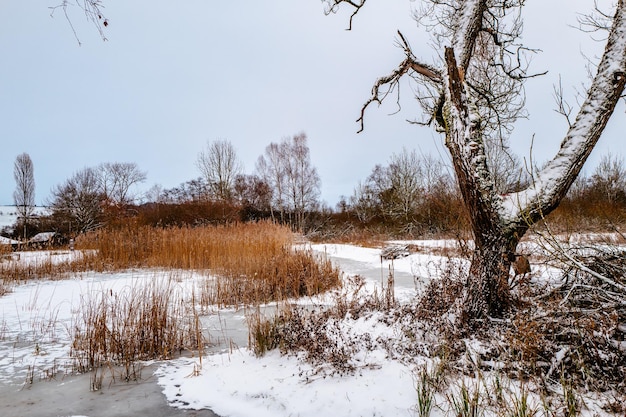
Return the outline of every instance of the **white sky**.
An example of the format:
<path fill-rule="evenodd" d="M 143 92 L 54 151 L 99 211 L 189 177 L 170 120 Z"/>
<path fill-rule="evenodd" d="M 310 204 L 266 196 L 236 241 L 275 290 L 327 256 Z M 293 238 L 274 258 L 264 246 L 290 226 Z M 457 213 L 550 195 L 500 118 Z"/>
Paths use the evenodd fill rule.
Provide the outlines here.
<path fill-rule="evenodd" d="M 365 178 L 377 162 L 383 164 L 403 147 L 446 154 L 439 136 L 431 130 L 404 122 L 419 116 L 419 108 L 411 99 L 411 89 L 402 89 L 403 108 L 399 115 L 387 116 L 396 110 L 393 100 L 379 110 L 373 107 L 367 113 L 365 133 L 357 135 L 356 119 L 375 79 L 392 71 L 402 58 L 402 52 L 394 46 L 396 29 L 401 29 L 419 56 L 428 62 L 436 55 L 423 32 L 419 32 L 409 14 L 415 3 L 405 0 L 370 1 L 355 20 L 353 32 L 347 32 L 348 9 L 334 16 L 324 16 L 320 0 L 274 0 L 239 2 L 190 0 L 179 2 L 159 0 L 123 2 L 105 1 L 109 26 L 106 30 L 106 43 L 76 9 L 71 17 L 83 46 L 79 46 L 60 11 L 51 19 L 49 8 L 61 0 L 0 0 L 0 139 L 0 204 L 12 204 L 14 157 L 27 151 L 35 164 L 36 202 L 44 203 L 54 185 L 59 184 L 77 170 L 104 162 L 135 162 L 149 174 L 144 190 L 157 183 L 168 189 L 200 175 L 194 161 L 208 140 L 227 139 L 233 143 L 249 174 L 253 172 L 255 161 L 269 143 L 303 131 L 308 135 L 312 159 L 322 178 L 322 199 L 333 207 L 340 195 L 350 195 L 358 181 Z M 524 43 L 544 51 L 533 60 L 533 71 L 550 70 L 547 76 L 529 81 L 527 89 L 530 120 L 520 122 L 511 144 L 523 157 L 529 154 L 531 139 L 535 133 L 533 151 L 536 162 L 545 161 L 557 148 L 565 132 L 566 123 L 553 112 L 552 86 L 560 74 L 571 100 L 587 77 L 581 52 L 591 57 L 601 54 L 601 46 L 568 25 L 576 25 L 576 12 L 587 11 L 591 2 L 584 0 L 528 1 Z M 619 153 L 625 125 L 624 105 L 620 105 L 592 158 L 591 165 L 610 150 Z"/>

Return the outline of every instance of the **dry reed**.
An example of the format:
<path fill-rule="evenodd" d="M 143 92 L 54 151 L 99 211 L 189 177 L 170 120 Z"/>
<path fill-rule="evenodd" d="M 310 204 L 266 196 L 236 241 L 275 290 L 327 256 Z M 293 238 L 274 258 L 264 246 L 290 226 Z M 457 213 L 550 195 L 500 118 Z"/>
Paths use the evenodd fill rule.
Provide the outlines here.
<path fill-rule="evenodd" d="M 97 266 L 95 253 L 90 251 L 76 252 L 59 251 L 46 251 L 45 256 L 35 257 L 30 260 L 23 260 L 26 254 L 32 254 L 36 252 L 17 252 L 4 255 L 0 263 L 0 276 L 4 284 L 8 284 L 23 281 L 35 279 L 60 279 L 65 278 L 71 274 L 91 270 L 102 271 Z"/>
<path fill-rule="evenodd" d="M 135 285 L 117 290 L 103 289 L 92 297 L 83 299 L 77 322 L 75 323 L 71 355 L 77 362 L 78 371 L 90 371 L 104 366 L 113 367 L 121 366 L 123 370 L 121 377 L 126 380 L 137 379 L 137 360 L 168 359 L 184 350 L 195 350 L 204 345 L 204 338 L 197 325 L 197 315 L 195 309 L 185 298 L 181 287 L 177 286 L 173 279 L 150 279 L 143 285 Z"/>
<path fill-rule="evenodd" d="M 317 258 L 309 251 L 293 249 L 293 235 L 289 228 L 269 223 L 256 223 L 215 226 L 172 228 L 162 229 L 149 227 L 129 228 L 117 230 L 102 230 L 82 237 L 77 242 L 78 246 L 85 249 L 94 249 L 98 259 L 92 263 L 94 268 L 111 269 L 123 269 L 135 267 L 149 268 L 186 269 L 209 271 L 214 278 L 207 280 L 200 295 L 200 303 L 225 305 L 250 304 L 316 294 L 339 285 L 339 271 L 327 260 Z"/>

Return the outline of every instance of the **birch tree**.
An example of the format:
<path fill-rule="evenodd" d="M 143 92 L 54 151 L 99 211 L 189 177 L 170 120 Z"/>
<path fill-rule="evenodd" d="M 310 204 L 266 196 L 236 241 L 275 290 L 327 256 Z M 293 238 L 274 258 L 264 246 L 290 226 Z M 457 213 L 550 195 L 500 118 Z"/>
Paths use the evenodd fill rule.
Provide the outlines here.
<path fill-rule="evenodd" d="M 275 215 L 274 210 L 279 210 L 281 223 L 289 220 L 298 230 L 303 227 L 307 212 L 316 209 L 320 192 L 320 179 L 316 169 L 312 164 L 306 135 L 302 133 L 289 138 L 285 138 L 279 143 L 272 143 L 265 148 L 265 155 L 259 156 L 256 167 L 259 176 L 271 190 L 271 209 L 273 219 Z"/>
<path fill-rule="evenodd" d="M 520 44 L 524 0 L 422 0 L 416 15 L 419 23 L 430 26 L 436 58 L 433 63 L 417 58 L 403 33 L 398 33 L 399 42 L 406 56 L 393 71 L 375 81 L 371 95 L 362 108 L 359 120 L 363 129 L 365 111 L 373 103 L 381 103 L 405 76 L 414 80 L 417 100 L 426 111 L 425 123 L 442 132 L 446 146 L 449 151 L 460 190 L 469 215 L 475 244 L 460 317 L 463 323 L 474 325 L 488 317 L 503 316 L 510 304 L 509 271 L 518 243 L 530 226 L 555 209 L 570 187 L 599 139 L 623 92 L 626 81 L 626 0 L 618 0 L 606 23 L 592 18 L 582 20 L 594 29 L 607 31 L 605 49 L 578 111 L 561 139 L 561 145 L 555 156 L 540 170 L 534 174 L 528 186 L 516 192 L 503 195 L 495 188 L 493 167 L 488 164 L 486 142 L 496 137 L 506 137 L 518 117 L 524 115 L 523 82 L 528 77 L 525 54 L 531 50 Z M 342 6 L 351 8 L 350 28 L 359 11 L 365 6 L 366 0 L 324 0 L 329 14 Z"/>

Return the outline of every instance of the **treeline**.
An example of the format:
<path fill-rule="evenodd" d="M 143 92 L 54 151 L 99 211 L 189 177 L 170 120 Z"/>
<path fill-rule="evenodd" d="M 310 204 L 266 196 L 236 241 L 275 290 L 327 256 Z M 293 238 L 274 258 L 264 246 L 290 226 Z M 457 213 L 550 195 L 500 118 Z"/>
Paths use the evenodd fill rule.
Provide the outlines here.
<path fill-rule="evenodd" d="M 201 176 L 170 189 L 155 186 L 144 195 L 141 202 L 131 190 L 147 178 L 135 163 L 105 163 L 93 168 L 84 168 L 53 189 L 49 201 L 49 214 L 41 216 L 21 216 L 15 226 L 2 231 L 4 236 L 15 238 L 32 236 L 39 232 L 54 231 L 66 239 L 103 227 L 117 228 L 129 225 L 161 227 L 175 227 L 271 220 L 318 239 L 362 240 L 363 236 L 387 238 L 412 238 L 467 235 L 469 229 L 467 216 L 451 167 L 441 159 L 404 149 L 390 157 L 386 164 L 376 165 L 368 176 L 356 185 L 350 196 L 344 196 L 334 208 L 326 206 L 319 201 L 321 181 L 312 163 L 305 133 L 266 146 L 265 153 L 258 158 L 253 174 L 245 174 L 231 143 L 224 140 L 209 142 L 205 150 L 198 154 L 197 167 Z M 609 154 L 603 158 L 591 175 L 579 177 L 562 204 L 548 219 L 560 229 L 577 231 L 602 230 L 620 225 L 626 220 L 626 170 L 623 159 Z M 507 155 L 491 153 L 491 165 L 505 167 L 495 171 L 494 185 L 501 194 L 514 192 L 531 180 L 516 160 Z M 20 202 L 29 200 L 29 193 L 22 193 Z"/>
<path fill-rule="evenodd" d="M 321 183 L 317 170 L 312 164 L 306 134 L 300 133 L 276 143 L 270 143 L 258 160 L 253 174 L 245 174 L 232 144 L 225 140 L 209 142 L 205 150 L 198 154 L 196 164 L 201 176 L 170 189 L 154 186 L 143 196 L 139 197 L 132 192 L 135 186 L 145 181 L 147 175 L 134 163 L 106 163 L 81 169 L 53 189 L 46 203 L 49 214 L 35 217 L 33 210 L 34 198 L 33 163 L 27 155 L 18 157 L 15 164 L 16 191 L 14 200 L 20 214 L 16 225 L 1 232 L 5 236 L 25 240 L 41 231 L 53 231 L 63 236 L 72 237 L 106 226 L 111 227 L 129 222 L 162 227 L 188 225 L 198 225 L 267 219 L 289 225 L 295 230 L 307 230 L 310 217 L 320 210 L 319 200 Z M 28 187 L 24 186 L 23 176 L 31 180 Z M 24 170 L 26 159 L 29 163 Z"/>

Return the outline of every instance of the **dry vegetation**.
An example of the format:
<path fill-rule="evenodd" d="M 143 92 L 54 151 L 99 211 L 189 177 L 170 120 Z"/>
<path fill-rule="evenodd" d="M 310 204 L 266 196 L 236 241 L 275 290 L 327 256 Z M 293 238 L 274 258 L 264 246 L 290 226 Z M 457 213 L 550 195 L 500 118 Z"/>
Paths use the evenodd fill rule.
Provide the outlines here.
<path fill-rule="evenodd" d="M 155 278 L 146 283 L 117 291 L 103 289 L 97 293 L 83 299 L 73 331 L 73 341 L 70 356 L 76 360 L 76 367 L 79 372 L 89 371 L 104 368 L 111 370 L 111 374 L 115 377 L 114 369 L 121 367 L 120 377 L 125 380 L 139 380 L 141 366 L 136 361 L 155 359 L 170 359 L 184 350 L 198 350 L 201 354 L 205 341 L 198 323 L 198 318 L 194 306 L 186 299 L 182 290 L 171 277 L 164 279 Z M 92 386 L 94 390 L 100 388 Z"/>
<path fill-rule="evenodd" d="M 78 247 L 92 249 L 97 253 L 93 267 L 102 270 L 115 270 L 136 267 L 147 268 L 188 269 L 209 272 L 214 279 L 207 280 L 201 295 L 201 303 L 225 305 L 252 304 L 316 294 L 339 285 L 339 271 L 327 260 L 317 258 L 309 251 L 293 249 L 293 235 L 289 228 L 267 222 L 214 226 L 171 228 L 163 229 L 148 227 L 129 227 L 116 230 L 103 230 L 86 235 L 77 242 Z"/>
<path fill-rule="evenodd" d="M 11 252 L 1 252 L 0 271 L 4 283 L 42 277 L 62 277 L 77 271 L 111 271 L 139 268 L 198 271 L 206 275 L 191 300 L 180 292 L 175 279 L 157 280 L 122 293 L 103 291 L 83 301 L 75 328 L 72 354 L 80 370 L 101 369 L 122 366 L 119 378 L 137 379 L 137 360 L 168 358 L 183 350 L 202 351 L 206 341 L 199 327 L 197 305 L 251 305 L 317 294 L 338 287 L 331 307 L 297 307 L 286 301 L 276 313 L 266 317 L 253 308 L 248 316 L 250 348 L 259 355 L 277 347 L 284 353 L 302 353 L 322 374 L 355 372 L 362 365 L 354 358 L 361 352 L 382 346 L 390 357 L 409 362 L 422 355 L 438 360 L 437 377 L 425 369 L 417 377 L 418 415 L 428 415 L 435 393 L 445 392 L 449 406 L 458 415 L 478 413 L 484 402 L 499 401 L 505 415 L 540 415 L 538 405 L 531 406 L 525 393 L 506 396 L 494 385 L 487 395 L 477 386 L 450 387 L 450 379 L 496 369 L 504 377 L 522 381 L 542 396 L 544 415 L 576 415 L 581 407 L 575 390 L 594 390 L 608 394 L 605 409 L 619 414 L 626 411 L 622 402 L 626 388 L 626 308 L 623 301 L 626 284 L 626 254 L 622 251 L 591 251 L 589 247 L 568 252 L 579 264 L 574 267 L 571 259 L 561 258 L 565 278 L 560 286 L 547 288 L 529 280 L 518 281 L 514 290 L 516 302 L 510 319 L 490 323 L 476 338 L 485 350 L 468 365 L 467 334 L 460 332 L 448 319 L 462 300 L 464 281 L 462 270 L 451 268 L 427 286 L 418 298 L 408 305 L 396 305 L 391 281 L 382 292 L 364 296 L 360 291 L 363 283 L 358 277 L 339 289 L 339 273 L 328 260 L 315 258 L 309 251 L 295 249 L 291 229 L 267 222 L 213 226 L 159 228 L 135 225 L 131 223 L 82 235 L 75 246 L 85 255 L 69 262 L 44 261 L 25 266 L 10 262 Z M 376 316 L 382 323 L 400 330 L 395 340 L 373 339 L 367 334 L 346 334 L 341 327 L 344 319 Z M 378 246 L 390 236 L 364 229 L 347 228 L 339 240 L 371 246 Z M 581 219 L 567 206 L 550 217 L 558 232 L 580 232 Z M 591 229 L 607 230 L 597 216 L 593 223 L 584 223 Z M 594 247 L 615 248 L 615 242 L 594 242 Z M 555 397 L 554 386 L 561 385 L 563 392 Z M 459 253 L 445 253 L 452 259 Z"/>
<path fill-rule="evenodd" d="M 201 301 L 207 304 L 231 305 L 256 303 L 315 294 L 339 285 L 339 271 L 327 260 L 317 258 L 310 251 L 294 249 L 293 234 L 289 228 L 268 222 L 213 226 L 160 228 L 128 225 L 114 229 L 102 229 L 80 236 L 76 243 L 77 251 L 65 261 L 55 261 L 52 256 L 53 252 L 35 262 L 0 262 L 0 273 L 5 284 L 25 280 L 42 278 L 51 279 L 67 277 L 69 273 L 88 271 L 113 271 L 136 268 L 181 269 L 203 271 L 211 274 L 214 280 L 208 280 L 201 295 Z M 19 258 L 20 253 L 2 255 Z"/>
<path fill-rule="evenodd" d="M 33 279 L 62 279 L 67 277 L 72 274 L 91 270 L 94 265 L 94 253 L 88 251 L 81 253 L 71 253 L 67 250 L 41 251 L 40 252 L 30 251 L 10 253 L 4 255 L 0 260 L 0 275 L 5 285 Z M 38 254 L 42 256 L 29 256 Z"/>
<path fill-rule="evenodd" d="M 104 373 L 127 380 L 139 379 L 141 367 L 137 361 L 153 359 L 167 359 L 183 351 L 194 351 L 201 355 L 207 341 L 200 325 L 197 309 L 210 305 L 254 305 L 294 297 L 311 296 L 340 285 L 339 272 L 328 259 L 320 259 L 307 250 L 294 248 L 294 236 L 289 228 L 267 222 L 213 226 L 159 228 L 128 225 L 95 231 L 81 236 L 76 243 L 76 251 L 56 251 L 44 253 L 4 253 L 0 268 L 4 284 L 39 278 L 63 278 L 72 273 L 84 271 L 120 271 L 132 268 L 154 269 L 154 278 L 148 278 L 144 284 L 124 288 L 118 291 L 105 289 L 85 294 L 72 330 L 73 342 L 71 356 L 77 371 L 94 371 L 91 389 L 99 389 Z M 205 276 L 190 293 L 184 295 L 180 282 L 180 270 L 193 270 Z M 169 271 L 169 278 L 162 278 L 163 270 Z"/>
<path fill-rule="evenodd" d="M 439 279 L 433 279 L 411 303 L 399 305 L 389 301 L 389 294 L 362 294 L 358 277 L 338 292 L 331 307 L 311 308 L 287 305 L 271 318 L 256 317 L 251 328 L 251 347 L 259 356 L 276 347 L 288 354 L 300 354 L 317 367 L 315 371 L 323 375 L 356 372 L 366 364 L 359 361 L 363 351 L 383 348 L 389 357 L 421 366 L 418 358 L 428 357 L 438 364 L 437 381 L 448 381 L 434 383 L 430 373 L 416 376 L 418 398 L 417 415 L 429 415 L 436 394 L 445 394 L 444 405 L 452 415 L 481 415 L 488 409 L 495 410 L 496 415 L 579 415 L 583 407 L 582 392 L 593 392 L 604 410 L 621 416 L 626 410 L 626 321 L 626 253 L 613 247 L 592 252 L 587 248 L 574 255 L 583 267 L 563 269 L 565 276 L 561 285 L 555 286 L 524 280 L 519 282 L 514 291 L 516 303 L 510 319 L 494 320 L 472 336 L 457 327 L 450 318 L 460 311 L 465 280 L 462 269 L 452 262 Z M 384 326 L 395 329 L 393 339 L 371 337 L 370 333 L 354 334 L 343 332 L 344 321 L 374 318 Z M 494 385 L 494 378 L 521 384 L 522 391 Z M 475 378 L 472 386 L 457 386 L 451 381 L 461 381 L 467 377 Z"/>

